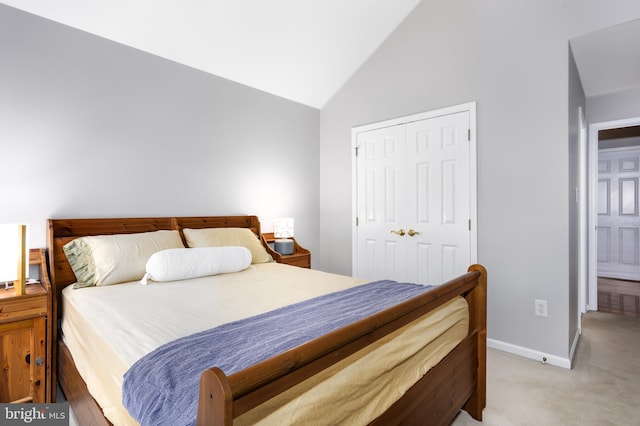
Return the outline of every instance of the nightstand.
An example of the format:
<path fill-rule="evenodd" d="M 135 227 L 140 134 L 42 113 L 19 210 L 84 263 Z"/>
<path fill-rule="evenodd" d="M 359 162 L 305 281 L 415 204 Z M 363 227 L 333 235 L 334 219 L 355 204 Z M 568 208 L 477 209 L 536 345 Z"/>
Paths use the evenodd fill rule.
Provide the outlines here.
<path fill-rule="evenodd" d="M 283 255 L 275 251 L 271 245 L 275 240 L 273 233 L 266 233 L 261 236 L 264 245 L 269 253 L 278 263 L 282 263 L 305 268 L 311 268 L 310 251 L 300 246 L 294 238 L 289 238 L 294 241 L 294 253 L 290 255 Z"/>
<path fill-rule="evenodd" d="M 50 285 L 45 260 L 44 249 L 31 249 L 29 265 L 38 265 L 40 269 L 40 283 L 27 284 L 25 295 L 16 295 L 15 290 L 0 287 L 0 362 L 2 362 L 0 374 L 0 403 L 11 402 L 23 403 L 28 402 L 41 403 L 50 402 L 51 397 L 50 382 L 50 332 L 49 315 L 51 303 Z"/>

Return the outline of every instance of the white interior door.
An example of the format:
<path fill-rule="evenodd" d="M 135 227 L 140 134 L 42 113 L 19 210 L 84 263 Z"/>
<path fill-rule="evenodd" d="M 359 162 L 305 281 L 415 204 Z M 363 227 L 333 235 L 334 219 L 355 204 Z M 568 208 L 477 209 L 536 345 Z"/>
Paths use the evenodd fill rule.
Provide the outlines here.
<path fill-rule="evenodd" d="M 358 276 L 370 280 L 384 278 L 399 281 L 406 281 L 406 246 L 402 243 L 405 231 L 400 227 L 405 226 L 406 173 L 405 166 L 406 158 L 405 127 L 397 125 L 369 131 L 358 134 L 358 177 L 357 181 L 358 237 Z"/>
<path fill-rule="evenodd" d="M 638 194 L 640 175 L 640 148 L 622 149 L 600 150 L 598 161 L 598 207 L 597 248 L 598 276 L 609 277 L 632 280 L 640 280 L 640 223 Z"/>
<path fill-rule="evenodd" d="M 354 275 L 370 280 L 389 279 L 427 284 L 439 284 L 466 271 L 469 264 L 475 261 L 470 224 L 475 215 L 473 206 L 475 181 L 471 159 L 470 128 L 471 115 L 468 110 L 434 116 L 355 132 L 356 158 L 356 200 L 355 204 L 357 223 L 354 235 Z"/>
<path fill-rule="evenodd" d="M 407 124 L 407 150 L 406 163 L 407 177 L 406 222 L 408 229 L 406 237 L 409 281 L 430 284 L 441 283 L 465 272 L 471 262 L 469 221 L 471 217 L 470 206 L 469 173 L 470 169 L 469 112 L 462 112 L 414 122 Z"/>

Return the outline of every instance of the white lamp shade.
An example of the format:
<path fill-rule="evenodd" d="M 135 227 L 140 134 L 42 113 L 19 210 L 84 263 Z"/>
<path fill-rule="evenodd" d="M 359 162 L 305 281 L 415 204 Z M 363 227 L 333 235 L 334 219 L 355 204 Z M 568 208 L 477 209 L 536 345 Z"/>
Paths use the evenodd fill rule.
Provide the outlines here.
<path fill-rule="evenodd" d="M 0 227 L 0 282 L 17 281 L 20 277 L 20 268 L 24 269 L 21 276 L 26 277 L 26 264 L 21 264 L 22 258 L 21 250 L 25 250 L 25 259 L 28 264 L 28 248 L 26 242 L 23 247 L 23 228 L 26 229 L 25 225 L 3 224 Z"/>
<path fill-rule="evenodd" d="M 274 221 L 274 238 L 289 238 L 294 237 L 294 218 L 279 218 Z"/>

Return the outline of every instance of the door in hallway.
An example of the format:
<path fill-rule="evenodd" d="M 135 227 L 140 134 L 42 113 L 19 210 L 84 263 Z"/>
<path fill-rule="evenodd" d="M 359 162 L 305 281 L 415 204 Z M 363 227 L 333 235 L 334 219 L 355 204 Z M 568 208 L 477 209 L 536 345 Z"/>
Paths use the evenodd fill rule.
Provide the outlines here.
<path fill-rule="evenodd" d="M 640 280 L 640 228 L 639 201 L 638 197 L 640 174 L 640 148 L 615 149 L 599 150 L 598 163 L 598 212 L 597 245 L 598 276 L 634 280 Z"/>

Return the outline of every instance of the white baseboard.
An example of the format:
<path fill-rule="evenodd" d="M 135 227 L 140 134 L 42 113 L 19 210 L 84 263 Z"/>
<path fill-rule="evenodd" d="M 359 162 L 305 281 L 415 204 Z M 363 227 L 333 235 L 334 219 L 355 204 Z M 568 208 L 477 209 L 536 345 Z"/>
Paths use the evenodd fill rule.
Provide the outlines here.
<path fill-rule="evenodd" d="M 493 339 L 487 338 L 487 345 L 488 347 L 534 360 L 566 369 L 571 369 L 571 359 L 548 354 L 535 350 L 519 346 Z M 573 351 L 575 348 L 575 341 L 572 349 Z"/>

